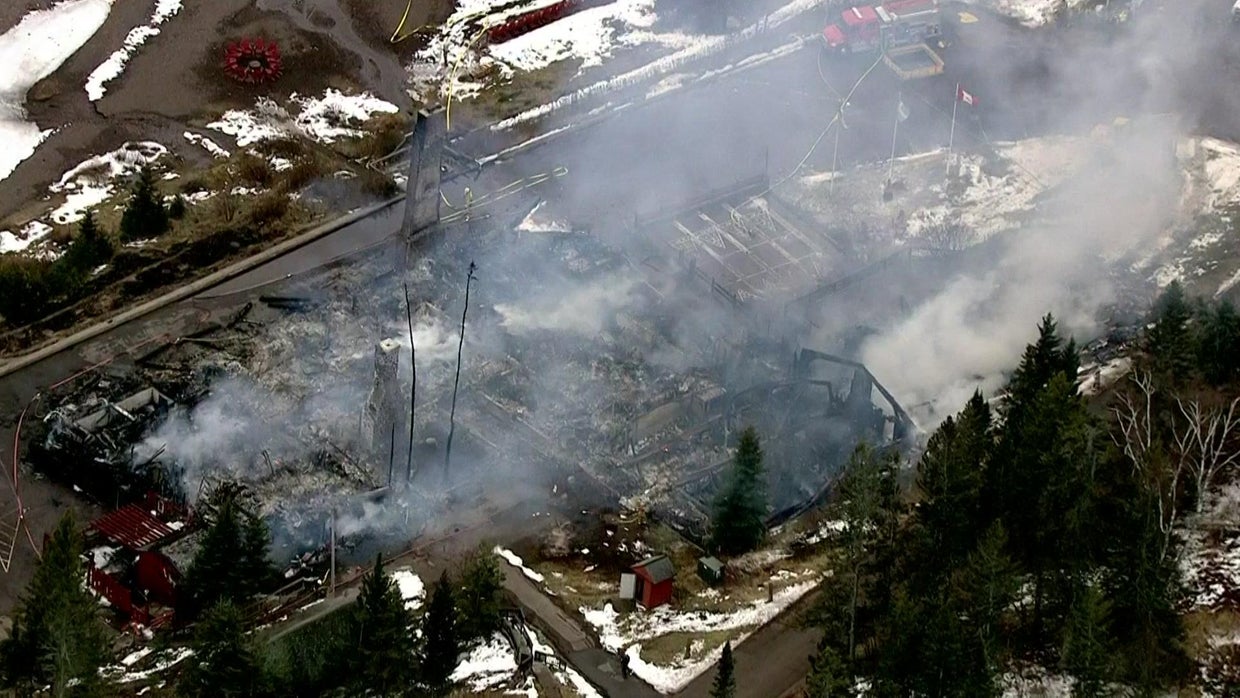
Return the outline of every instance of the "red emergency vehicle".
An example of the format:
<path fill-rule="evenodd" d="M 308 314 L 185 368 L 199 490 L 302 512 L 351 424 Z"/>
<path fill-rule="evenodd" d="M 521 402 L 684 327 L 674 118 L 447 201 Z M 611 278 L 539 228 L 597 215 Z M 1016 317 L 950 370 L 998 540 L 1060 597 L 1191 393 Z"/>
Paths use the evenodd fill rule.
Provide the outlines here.
<path fill-rule="evenodd" d="M 853 6 L 842 11 L 839 22 L 828 25 L 823 32 L 824 42 L 828 49 L 844 53 L 863 53 L 931 42 L 941 38 L 941 14 L 938 0 L 894 0 L 880 5 Z"/>

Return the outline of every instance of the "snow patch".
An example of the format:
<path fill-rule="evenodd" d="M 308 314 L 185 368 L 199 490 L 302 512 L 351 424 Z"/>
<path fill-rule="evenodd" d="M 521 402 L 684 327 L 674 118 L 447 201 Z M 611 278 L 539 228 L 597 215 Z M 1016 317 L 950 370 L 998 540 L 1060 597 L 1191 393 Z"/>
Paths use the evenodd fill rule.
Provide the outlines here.
<path fill-rule="evenodd" d="M 407 609 L 415 610 L 421 607 L 425 598 L 425 585 L 417 574 L 408 569 L 395 570 L 391 575 L 395 581 Z"/>
<path fill-rule="evenodd" d="M 308 136 L 321 143 L 331 143 L 342 138 L 354 138 L 362 136 L 363 132 L 355 128 L 380 113 L 395 113 L 399 111 L 397 106 L 366 93 L 348 95 L 329 87 L 321 98 L 313 98 L 292 94 L 290 100 L 300 106 L 301 110 L 295 121 L 300 130 Z"/>
<path fill-rule="evenodd" d="M 1192 528 L 1178 532 L 1183 544 L 1179 560 L 1185 587 L 1188 591 L 1190 607 L 1207 609 L 1240 608 L 1240 530 L 1205 530 Z"/>
<path fill-rule="evenodd" d="M 154 163 L 168 152 L 160 143 L 147 142 L 127 142 L 116 150 L 89 158 L 68 171 L 48 189 L 54 194 L 64 194 L 66 202 L 51 212 L 51 219 L 58 224 L 68 224 L 81 220 L 87 210 L 95 208 L 113 195 L 115 180 L 134 175 L 144 166 Z"/>
<path fill-rule="evenodd" d="M 57 4 L 48 9 L 28 13 L 13 27 L 0 36 L 0 85 L 0 140 L 5 146 L 0 152 L 0 180 L 7 178 L 21 162 L 28 158 L 53 130 L 41 131 L 37 125 L 25 120 L 24 102 L 26 93 L 39 81 L 55 72 L 64 62 L 93 36 L 109 15 L 113 0 L 69 0 Z"/>
<path fill-rule="evenodd" d="M 223 148 L 207 137 L 186 130 L 182 135 L 189 143 L 200 146 L 215 158 L 227 158 L 231 155 L 229 151 Z"/>
<path fill-rule="evenodd" d="M 1016 20 L 1026 27 L 1033 28 L 1047 25 L 1053 22 L 1064 12 L 1076 10 L 1084 6 L 1087 0 L 962 0 L 967 4 L 980 6 L 990 11 Z"/>
<path fill-rule="evenodd" d="M 88 97 L 92 101 L 97 101 L 103 97 L 106 92 L 105 84 L 117 78 L 122 74 L 127 63 L 146 41 L 160 33 L 159 26 L 181 10 L 181 0 L 157 0 L 155 10 L 147 24 L 136 27 L 129 32 L 124 41 L 122 47 L 113 53 L 88 76 L 85 87 Z"/>
<path fill-rule="evenodd" d="M 36 242 L 45 237 L 53 231 L 52 227 L 40 221 L 31 221 L 21 228 L 17 234 L 7 231 L 0 231 L 0 254 L 23 251 Z"/>
<path fill-rule="evenodd" d="M 511 648 L 502 634 L 497 633 L 485 643 L 480 645 L 461 657 L 458 664 L 451 676 L 452 683 L 466 682 L 474 692 L 482 692 L 497 686 L 516 673 L 517 667 Z"/>
<path fill-rule="evenodd" d="M 496 546 L 493 551 L 496 555 L 500 556 L 512 566 L 520 569 L 526 577 L 535 582 L 540 584 L 545 581 L 545 577 L 541 574 L 525 566 L 522 559 L 510 550 Z"/>

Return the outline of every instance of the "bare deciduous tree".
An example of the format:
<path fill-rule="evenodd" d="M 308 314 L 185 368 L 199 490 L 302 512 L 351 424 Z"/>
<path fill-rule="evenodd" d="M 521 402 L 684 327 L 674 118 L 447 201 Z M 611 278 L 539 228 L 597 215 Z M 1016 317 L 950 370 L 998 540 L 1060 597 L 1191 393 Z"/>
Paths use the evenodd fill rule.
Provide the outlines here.
<path fill-rule="evenodd" d="M 1183 458 L 1168 458 L 1157 438 L 1154 422 L 1154 396 L 1156 392 L 1151 373 L 1143 371 L 1130 375 L 1130 382 L 1136 387 L 1136 391 L 1121 393 L 1119 397 L 1120 405 L 1112 409 L 1120 429 L 1112 437 L 1131 463 L 1138 479 L 1154 496 L 1158 511 L 1160 532 L 1164 535 L 1159 559 L 1164 559 L 1170 548 L 1171 537 L 1178 514 L 1178 494 L 1180 481 L 1188 462 Z"/>
<path fill-rule="evenodd" d="M 1225 408 L 1222 404 L 1209 405 L 1199 398 L 1185 400 L 1177 396 L 1176 402 L 1184 421 L 1174 432 L 1178 460 L 1183 462 L 1194 480 L 1196 499 L 1196 512 L 1200 514 L 1203 508 L 1206 490 L 1219 473 L 1240 461 L 1240 450 L 1235 442 L 1240 434 L 1240 398 L 1233 399 Z"/>

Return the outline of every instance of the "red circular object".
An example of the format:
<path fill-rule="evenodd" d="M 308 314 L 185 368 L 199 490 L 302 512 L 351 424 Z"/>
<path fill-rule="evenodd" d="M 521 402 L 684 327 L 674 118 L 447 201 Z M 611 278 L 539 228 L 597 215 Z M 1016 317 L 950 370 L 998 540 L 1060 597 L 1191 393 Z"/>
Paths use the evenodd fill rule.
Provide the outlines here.
<path fill-rule="evenodd" d="M 251 84 L 271 82 L 278 78 L 282 71 L 282 58 L 276 42 L 259 38 L 245 38 L 228 43 L 224 52 L 224 71 L 231 77 L 240 82 Z"/>

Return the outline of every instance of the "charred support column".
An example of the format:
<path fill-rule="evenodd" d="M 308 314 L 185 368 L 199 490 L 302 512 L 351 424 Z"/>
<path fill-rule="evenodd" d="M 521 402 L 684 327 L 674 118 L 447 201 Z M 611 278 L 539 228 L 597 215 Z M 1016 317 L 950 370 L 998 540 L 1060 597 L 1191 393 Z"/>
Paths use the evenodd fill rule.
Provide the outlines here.
<path fill-rule="evenodd" d="M 376 344 L 374 364 L 374 383 L 363 415 L 361 441 L 363 447 L 368 448 L 374 468 L 373 476 L 376 483 L 386 482 L 395 455 L 394 434 L 398 428 L 403 428 L 403 392 L 398 381 L 398 370 L 401 344 L 393 339 L 385 339 Z"/>
<path fill-rule="evenodd" d="M 445 146 L 446 128 L 445 111 L 441 108 L 429 111 L 419 111 L 416 116 L 409 148 L 408 178 L 403 227 L 404 234 L 408 237 L 438 223 L 440 219 L 440 189 L 443 151 Z"/>

